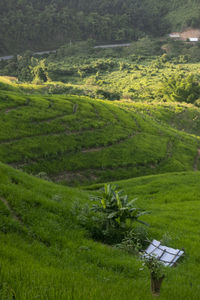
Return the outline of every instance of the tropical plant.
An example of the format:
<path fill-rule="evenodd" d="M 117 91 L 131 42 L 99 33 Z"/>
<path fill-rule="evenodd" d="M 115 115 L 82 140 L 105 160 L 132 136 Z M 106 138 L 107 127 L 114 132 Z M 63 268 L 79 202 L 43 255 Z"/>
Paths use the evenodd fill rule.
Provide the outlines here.
<path fill-rule="evenodd" d="M 148 213 L 134 206 L 136 199 L 129 201 L 127 195 L 123 195 L 121 191 L 117 189 L 117 186 L 109 184 L 105 184 L 104 188 L 100 195 L 91 199 L 97 203 L 92 206 L 93 211 L 102 213 L 105 217 L 106 223 L 106 227 L 121 228 L 126 228 L 131 226 L 132 222 L 136 221 L 145 224 L 147 224 L 138 218 Z"/>
<path fill-rule="evenodd" d="M 100 191 L 100 195 L 91 197 L 91 200 L 95 202 L 92 207 L 87 204 L 83 206 L 76 202 L 72 208 L 72 214 L 75 215 L 79 224 L 87 229 L 91 236 L 93 238 L 109 244 L 113 244 L 121 243 L 125 238 L 129 232 L 133 229 L 133 222 L 137 221 L 143 224 L 147 224 L 146 223 L 138 219 L 141 216 L 148 213 L 134 206 L 136 199 L 128 201 L 128 196 L 122 194 L 122 191 L 118 190 L 116 186 L 109 184 L 105 184 L 104 188 Z M 137 234 L 134 228 L 135 239 L 132 243 L 135 243 L 137 238 L 139 239 L 142 235 L 138 233 Z M 133 237 L 127 237 L 131 239 Z"/>

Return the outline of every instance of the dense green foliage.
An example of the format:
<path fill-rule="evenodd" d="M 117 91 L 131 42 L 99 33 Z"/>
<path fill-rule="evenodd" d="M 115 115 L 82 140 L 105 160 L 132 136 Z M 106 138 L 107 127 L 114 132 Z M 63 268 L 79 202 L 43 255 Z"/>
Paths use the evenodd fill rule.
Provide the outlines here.
<path fill-rule="evenodd" d="M 14 76 L 16 85 L 27 92 L 32 93 L 38 92 L 49 94 L 69 94 L 86 95 L 91 97 L 111 100 L 128 99 L 136 101 L 176 101 L 199 104 L 199 83 L 200 77 L 198 72 L 200 55 L 200 44 L 194 45 L 168 41 L 168 44 L 155 39 L 143 38 L 131 44 L 131 46 L 126 48 L 106 49 L 94 49 L 91 43 L 86 42 L 82 42 L 67 46 L 61 47 L 57 52 L 52 54 L 45 58 L 39 58 L 34 56 L 28 51 L 22 56 L 18 56 L 9 61 L 0 61 L 0 75 Z M 168 49 L 167 53 L 163 54 L 163 47 Z"/>
<path fill-rule="evenodd" d="M 83 226 L 88 229 L 93 239 L 102 241 L 102 242 L 110 244 L 119 243 L 133 230 L 133 225 L 136 221 L 146 225 L 143 221 L 139 219 L 142 216 L 147 213 L 136 207 L 134 203 L 136 199 L 128 200 L 128 195 L 124 195 L 123 191 L 117 189 L 117 186 L 108 184 L 105 184 L 104 188 L 100 191 L 98 196 L 92 197 L 93 205 L 89 207 L 86 205 L 82 207 L 78 205 L 75 205 L 75 214 L 79 223 Z"/>
<path fill-rule="evenodd" d="M 101 195 L 93 199 L 97 203 L 92 206 L 93 211 L 102 213 L 106 218 L 106 227 L 123 228 L 127 228 L 128 229 L 132 222 L 139 221 L 137 222 L 141 221 L 137 219 L 142 215 L 146 213 L 141 211 L 133 205 L 136 199 L 129 201 L 127 195 L 122 195 L 122 191 L 118 190 L 116 186 L 108 184 L 106 184 L 103 191 Z"/>
<path fill-rule="evenodd" d="M 168 78 L 165 78 L 165 80 L 163 84 L 163 91 L 164 97 L 168 100 L 177 101 L 181 102 L 182 101 L 186 102 L 193 103 L 199 98 L 200 92 L 200 86 L 198 81 L 194 76 L 190 75 L 185 76 L 181 74 L 177 74 L 179 75 L 172 76 Z"/>
<path fill-rule="evenodd" d="M 0 7 L 0 53 L 16 53 L 21 50 L 32 49 L 30 50 L 49 49 L 54 49 L 63 44 L 72 41 L 85 40 L 90 38 L 100 42 L 134 40 L 145 35 L 159 36 L 173 29 L 179 29 L 189 26 L 199 26 L 199 2 L 195 0 L 188 1 L 186 0 L 179 1 L 171 0 L 170 1 L 160 0 L 118 0 L 114 1 L 108 0 L 101 1 L 95 0 L 74 1 L 58 0 L 60 1 L 50 0 L 43 1 L 35 0 L 1 0 Z"/>

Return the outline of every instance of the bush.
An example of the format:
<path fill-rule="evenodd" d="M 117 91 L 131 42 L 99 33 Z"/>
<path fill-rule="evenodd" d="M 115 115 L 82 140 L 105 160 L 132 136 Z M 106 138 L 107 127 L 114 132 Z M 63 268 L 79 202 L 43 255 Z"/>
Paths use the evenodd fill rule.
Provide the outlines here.
<path fill-rule="evenodd" d="M 158 279 L 162 278 L 165 274 L 165 269 L 164 265 L 155 257 L 153 256 L 143 257 L 143 266 L 146 266 L 149 270 L 153 279 Z"/>
<path fill-rule="evenodd" d="M 103 189 L 100 193 L 100 196 L 94 197 L 92 199 L 93 202 L 95 202 L 91 208 L 89 205 L 82 206 L 75 204 L 73 208 L 72 212 L 77 216 L 79 224 L 85 227 L 90 233 L 92 238 L 110 244 L 116 243 L 120 243 L 125 236 L 132 228 L 133 223 L 137 221 L 144 224 L 147 224 L 140 220 L 139 221 L 139 217 L 147 213 L 134 206 L 135 200 L 128 201 L 128 196 L 122 194 L 122 191 L 118 191 L 116 186 L 108 184 L 106 184 Z"/>
<path fill-rule="evenodd" d="M 121 95 L 119 95 L 121 94 L 117 92 L 113 92 L 102 90 L 103 89 L 98 89 L 96 92 L 97 97 L 104 98 L 102 99 L 115 100 L 120 100 Z"/>
<path fill-rule="evenodd" d="M 163 83 L 163 87 L 161 91 L 164 99 L 172 101 L 186 102 L 190 103 L 194 103 L 199 97 L 200 90 L 200 86 L 197 79 L 194 75 L 191 74 L 186 76 L 184 74 L 180 73 L 181 74 L 176 74 L 164 79 Z"/>
<path fill-rule="evenodd" d="M 140 226 L 141 227 L 137 227 L 128 232 L 124 238 L 121 243 L 116 245 L 116 248 L 118 248 L 127 252 L 131 254 L 139 254 L 141 250 L 145 248 L 147 246 L 148 242 L 148 234 L 145 228 Z"/>

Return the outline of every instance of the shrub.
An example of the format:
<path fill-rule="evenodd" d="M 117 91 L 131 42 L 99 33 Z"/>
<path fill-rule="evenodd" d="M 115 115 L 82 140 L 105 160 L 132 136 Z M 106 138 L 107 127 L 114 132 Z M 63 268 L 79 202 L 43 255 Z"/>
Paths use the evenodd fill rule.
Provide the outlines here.
<path fill-rule="evenodd" d="M 150 272 L 151 282 L 151 291 L 153 296 L 159 296 L 162 283 L 165 276 L 165 268 L 164 266 L 156 257 L 152 256 L 150 257 L 143 257 L 144 261 L 143 265 L 144 265 L 148 268 Z"/>
<path fill-rule="evenodd" d="M 97 97 L 104 98 L 102 99 L 115 100 L 120 100 L 120 95 L 121 97 L 120 93 L 116 92 L 114 92 L 106 91 L 102 89 L 98 89 L 96 92 Z"/>
<path fill-rule="evenodd" d="M 94 203 L 92 207 L 88 205 L 82 206 L 76 203 L 73 207 L 72 213 L 77 215 L 78 222 L 88 230 L 93 238 L 109 244 L 116 243 L 120 243 L 127 233 L 133 228 L 132 226 L 135 221 L 145 224 L 147 224 L 140 220 L 139 221 L 139 217 L 147 213 L 134 206 L 136 199 L 129 201 L 127 195 L 123 195 L 122 191 L 119 191 L 115 185 L 106 184 L 103 189 L 100 193 L 100 195 L 92 198 L 91 199 Z"/>
<path fill-rule="evenodd" d="M 199 82 L 195 76 L 190 74 L 186 76 L 185 75 L 181 73 L 182 74 L 175 74 L 168 78 L 165 78 L 163 82 L 163 86 L 162 91 L 164 99 L 172 101 L 177 101 L 184 102 L 193 103 L 199 98 L 200 88 Z"/>
<path fill-rule="evenodd" d="M 118 248 L 127 252 L 131 254 L 139 254 L 142 249 L 147 246 L 148 240 L 148 234 L 144 227 L 140 227 L 137 227 L 128 232 L 124 238 L 123 239 L 121 243 L 116 245 L 116 248 Z"/>
<path fill-rule="evenodd" d="M 153 279 L 159 279 L 163 277 L 165 272 L 164 265 L 155 257 L 153 256 L 143 257 L 143 266 L 146 266 L 149 270 Z"/>
<path fill-rule="evenodd" d="M 125 228 L 127 225 L 127 221 L 131 222 L 136 221 L 142 222 L 137 219 L 142 215 L 146 213 L 147 212 L 141 212 L 141 210 L 133 206 L 133 205 L 136 200 L 137 199 L 134 199 L 130 201 L 128 201 L 128 196 L 126 195 L 122 195 L 122 191 L 118 191 L 116 186 L 114 185 L 106 184 L 100 196 L 94 197 L 93 200 L 94 201 L 98 203 L 94 204 L 92 209 L 96 212 L 100 212 L 106 216 L 108 226 L 114 227 L 119 228 L 117 227 L 121 227 Z"/>

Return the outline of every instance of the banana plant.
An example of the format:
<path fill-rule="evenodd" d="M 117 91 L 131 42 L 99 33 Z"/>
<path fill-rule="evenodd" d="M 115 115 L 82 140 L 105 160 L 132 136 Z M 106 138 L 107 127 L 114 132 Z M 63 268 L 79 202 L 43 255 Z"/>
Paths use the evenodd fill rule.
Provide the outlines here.
<path fill-rule="evenodd" d="M 122 227 L 120 228 L 125 228 L 130 225 L 135 221 L 148 225 L 138 218 L 144 215 L 148 213 L 147 212 L 135 207 L 134 205 L 137 198 L 129 201 L 127 195 L 123 195 L 123 192 L 120 190 L 118 190 L 116 185 L 105 184 L 104 188 L 101 193 L 101 195 L 91 199 L 97 203 L 93 205 L 92 210 L 96 212 L 99 212 L 105 215 L 107 224 L 107 227 L 111 226 L 117 228 Z"/>

